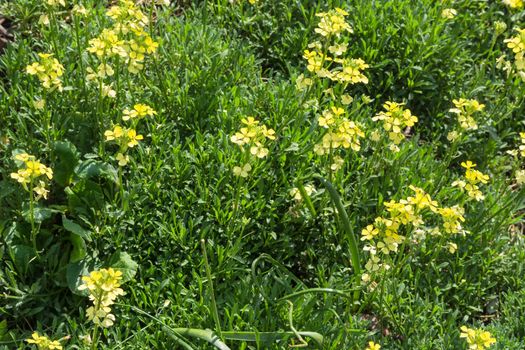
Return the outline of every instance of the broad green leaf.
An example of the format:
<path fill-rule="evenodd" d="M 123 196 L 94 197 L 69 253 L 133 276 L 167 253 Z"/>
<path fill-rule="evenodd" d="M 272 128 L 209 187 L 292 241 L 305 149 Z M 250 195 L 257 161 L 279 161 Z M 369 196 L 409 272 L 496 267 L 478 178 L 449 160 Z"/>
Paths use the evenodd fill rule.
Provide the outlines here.
<path fill-rule="evenodd" d="M 70 233 L 70 235 L 69 239 L 73 246 L 73 249 L 70 256 L 70 262 L 72 263 L 77 262 L 81 260 L 86 257 L 87 253 L 86 248 L 86 244 L 84 240 L 81 236 L 74 233 Z"/>
<path fill-rule="evenodd" d="M 75 294 L 83 296 L 87 296 L 90 294 L 85 290 L 78 290 L 79 286 L 82 285 L 82 276 L 87 276 L 94 269 L 92 260 L 89 257 L 83 260 L 68 264 L 66 273 L 67 283 L 70 290 Z"/>
<path fill-rule="evenodd" d="M 31 260 L 36 256 L 36 252 L 32 247 L 24 245 L 13 245 L 10 250 L 10 254 L 15 265 L 17 269 L 25 274 L 26 273 Z"/>
<path fill-rule="evenodd" d="M 54 209 L 46 207 L 38 206 L 33 207 L 33 218 L 35 223 L 39 224 L 46 220 L 50 219 L 54 214 L 63 212 L 60 210 Z M 22 214 L 25 221 L 29 223 L 31 222 L 31 211 L 28 204 L 24 202 Z"/>
<path fill-rule="evenodd" d="M 132 260 L 131 256 L 125 252 L 118 251 L 113 254 L 109 261 L 109 266 L 116 269 L 120 270 L 123 274 L 122 279 L 123 283 L 124 283 L 130 280 L 134 277 L 136 273 L 138 268 L 138 264 Z"/>
<path fill-rule="evenodd" d="M 75 146 L 71 143 L 67 141 L 58 141 L 53 144 L 53 154 L 55 158 L 55 162 L 53 166 L 53 171 L 54 175 L 53 178 L 55 182 L 64 187 L 70 184 L 74 173 L 75 168 L 79 161 L 79 155 L 77 151 Z"/>
<path fill-rule="evenodd" d="M 112 165 L 99 161 L 93 159 L 89 159 L 82 162 L 76 167 L 74 171 L 77 176 L 82 179 L 90 179 L 96 177 L 102 177 L 116 184 L 118 183 L 118 173 L 116 169 Z"/>
<path fill-rule="evenodd" d="M 63 215 L 62 218 L 63 227 L 68 231 L 74 234 L 79 236 L 85 240 L 87 241 L 91 241 L 91 237 L 90 232 L 82 227 L 78 224 L 71 220 L 67 219 L 65 215 Z"/>

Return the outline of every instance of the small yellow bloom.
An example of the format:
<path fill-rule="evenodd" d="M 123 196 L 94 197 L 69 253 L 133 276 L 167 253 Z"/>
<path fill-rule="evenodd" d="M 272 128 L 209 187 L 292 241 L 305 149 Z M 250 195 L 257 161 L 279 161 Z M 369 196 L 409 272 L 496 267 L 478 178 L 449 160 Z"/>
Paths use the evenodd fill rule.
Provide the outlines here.
<path fill-rule="evenodd" d="M 157 114 L 158 113 L 149 106 L 145 104 L 135 104 L 131 110 L 127 109 L 126 108 L 123 112 L 124 116 L 121 118 L 126 121 L 130 119 L 138 118 L 142 118 L 146 116 L 153 116 Z"/>
<path fill-rule="evenodd" d="M 47 4 L 51 6 L 56 6 L 60 5 L 62 6 L 66 6 L 65 0 L 46 0 Z"/>
<path fill-rule="evenodd" d="M 248 177 L 249 173 L 252 169 L 251 165 L 248 163 L 242 166 L 243 167 L 236 166 L 233 168 L 233 172 L 235 176 L 239 176 L 244 178 Z"/>
<path fill-rule="evenodd" d="M 137 145 L 138 145 L 138 141 L 143 140 L 143 136 L 142 135 L 138 135 L 134 129 L 129 129 L 128 131 L 127 129 L 127 134 L 128 144 L 127 142 L 128 147 L 133 147 Z"/>
<path fill-rule="evenodd" d="M 524 1 L 522 0 L 502 0 L 503 4 L 504 4 L 513 9 L 519 9 L 524 7 Z"/>
<path fill-rule="evenodd" d="M 126 166 L 128 164 L 129 160 L 129 156 L 127 155 L 123 155 L 122 153 L 118 153 L 116 156 L 116 158 L 118 161 L 118 165 L 122 167 Z"/>
<path fill-rule="evenodd" d="M 124 133 L 122 126 L 116 125 L 113 130 L 106 130 L 104 134 L 105 138 L 106 136 L 106 141 L 114 140 L 122 137 Z"/>
<path fill-rule="evenodd" d="M 457 11 L 455 9 L 451 8 L 447 8 L 443 10 L 441 14 L 441 17 L 448 19 L 452 19 L 457 15 Z"/>
<path fill-rule="evenodd" d="M 452 242 L 448 242 L 447 246 L 448 250 L 451 254 L 454 254 L 457 250 L 458 249 L 457 244 L 456 244 Z"/>
<path fill-rule="evenodd" d="M 492 344 L 496 343 L 496 339 L 492 337 L 490 333 L 481 329 L 471 329 L 463 325 L 461 328 L 460 338 L 465 338 L 470 349 L 475 350 L 483 350 L 488 348 L 492 346 Z"/>
<path fill-rule="evenodd" d="M 519 185 L 521 185 L 525 184 L 525 170 L 517 170 L 515 174 L 516 179 L 516 183 Z"/>
<path fill-rule="evenodd" d="M 48 337 L 39 335 L 39 333 L 38 332 L 34 332 L 31 337 L 31 338 L 26 339 L 26 342 L 30 344 L 34 344 L 37 346 L 38 350 L 62 350 L 63 348 L 59 342 L 57 341 L 51 341 Z"/>
<path fill-rule="evenodd" d="M 364 350 L 380 350 L 381 346 L 372 341 L 371 340 L 368 344 L 367 348 Z"/>

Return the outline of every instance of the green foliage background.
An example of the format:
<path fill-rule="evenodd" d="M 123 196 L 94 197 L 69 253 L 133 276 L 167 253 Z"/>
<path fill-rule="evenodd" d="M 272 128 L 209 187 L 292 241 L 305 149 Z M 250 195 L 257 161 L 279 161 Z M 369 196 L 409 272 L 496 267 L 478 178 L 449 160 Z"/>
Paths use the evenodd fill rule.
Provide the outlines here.
<path fill-rule="evenodd" d="M 139 75 L 128 75 L 115 100 L 100 101 L 97 90 L 85 86 L 83 67 L 93 64 L 84 47 L 107 23 L 103 1 L 83 1 L 94 14 L 77 32 L 67 6 L 61 14 L 60 29 L 37 24 L 44 8 L 40 0 L 17 0 L 1 5 L 2 12 L 14 21 L 14 39 L 0 56 L 0 293 L 0 348 L 24 348 L 23 340 L 36 328 L 56 338 L 72 335 L 66 344 L 72 348 L 87 348 L 79 337 L 90 332 L 85 317 L 87 297 L 74 293 L 79 275 L 102 266 L 122 266 L 132 270 L 119 305 L 115 307 L 116 325 L 105 331 L 100 348 L 121 349 L 179 348 L 168 328 L 216 329 L 200 240 L 205 239 L 222 331 L 281 332 L 290 331 L 288 299 L 293 302 L 293 326 L 298 330 L 322 333 L 326 349 L 360 349 L 373 339 L 385 349 L 462 349 L 466 346 L 459 336 L 459 327 L 465 324 L 486 328 L 498 339 L 494 349 L 525 349 L 523 318 L 525 311 L 523 216 L 525 197 L 512 178 L 515 165 L 505 151 L 517 148 L 524 125 L 524 83 L 495 68 L 497 58 L 510 51 L 502 41 L 523 25 L 524 11 L 511 11 L 499 1 L 469 0 L 446 2 L 427 0 L 365 1 L 261 0 L 254 6 L 245 1 L 180 1 L 163 10 L 154 8 L 156 19 L 149 28 L 160 43 L 158 54 Z M 352 113 L 368 130 L 375 126 L 371 119 L 386 101 L 403 101 L 420 120 L 397 154 L 364 140 L 361 152 L 346 152 L 344 169 L 332 178 L 356 235 L 384 211 L 382 202 L 410 195 L 409 185 L 421 186 L 438 201 L 454 203 L 461 198 L 449 185 L 462 174 L 460 162 L 469 159 L 492 178 L 484 189 L 486 201 L 468 204 L 465 226 L 472 234 L 457 239 L 458 252 L 452 256 L 435 237 L 407 250 L 404 264 L 386 278 L 379 293 L 368 293 L 355 309 L 347 298 L 355 287 L 346 238 L 330 197 L 314 174 L 323 173 L 328 161 L 307 151 L 315 140 L 319 112 L 304 103 L 311 98 L 296 91 L 295 78 L 306 70 L 302 52 L 315 37 L 316 13 L 339 6 L 347 9 L 353 32 L 348 55 L 363 58 L 371 67 L 365 72 L 371 83 L 354 87 Z M 27 243 L 26 194 L 9 176 L 16 168 L 11 155 L 20 149 L 37 156 L 56 171 L 50 199 L 37 209 L 40 223 L 39 246 L 44 256 L 35 263 L 35 252 Z M 110 147 L 102 148 L 96 119 L 108 127 L 120 118 L 121 110 L 137 102 L 148 103 L 159 115 L 139 126 L 145 140 L 131 154 L 133 160 L 123 173 L 123 186 L 119 187 L 119 171 Z M 254 115 L 277 132 L 277 141 L 270 147 L 270 155 L 253 169 L 251 176 L 241 183 L 231 171 L 243 158 L 230 138 L 246 115 Z M 32 102 L 43 94 L 39 84 L 25 73 L 25 67 L 36 59 L 36 52 L 52 51 L 51 38 L 60 44 L 56 55 L 66 69 L 64 93 L 47 96 L 55 142 L 45 143 L 46 126 Z M 458 149 L 451 150 L 446 135 L 456 120 L 448 111 L 457 97 L 475 98 L 487 105 L 479 127 Z M 288 191 L 299 183 L 313 183 L 320 190 L 310 198 L 317 214 L 294 202 Z M 226 342 L 233 349 L 287 349 L 288 342 Z M 441 11 L 450 6 L 459 13 L 452 21 L 441 18 Z M 494 21 L 506 22 L 508 29 L 501 37 L 494 34 Z M 204 341 L 190 339 L 194 349 L 213 348 Z M 370 95 L 371 103 L 365 103 L 361 95 Z"/>

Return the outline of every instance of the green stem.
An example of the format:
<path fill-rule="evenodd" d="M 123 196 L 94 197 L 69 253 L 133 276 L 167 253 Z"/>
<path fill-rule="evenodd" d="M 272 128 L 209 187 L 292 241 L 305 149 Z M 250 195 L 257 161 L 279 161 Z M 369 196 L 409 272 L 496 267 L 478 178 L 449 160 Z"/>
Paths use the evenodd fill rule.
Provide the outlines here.
<path fill-rule="evenodd" d="M 30 214 L 31 234 L 31 239 L 33 247 L 37 256 L 39 255 L 36 241 L 37 231 L 35 226 L 34 213 L 34 197 L 33 178 L 31 178 L 30 187 Z"/>
<path fill-rule="evenodd" d="M 91 342 L 92 340 L 91 346 L 91 350 L 96 350 L 97 348 L 98 329 L 98 325 L 96 323 L 94 326 L 93 332 L 93 336 Z"/>
<path fill-rule="evenodd" d="M 333 203 L 336 208 L 343 225 L 344 230 L 345 230 L 350 252 L 351 263 L 355 273 L 355 282 L 358 287 L 360 285 L 361 277 L 360 256 L 357 241 L 347 214 L 339 195 L 331 183 L 319 175 L 315 175 L 313 176 L 320 180 L 328 191 L 331 197 Z M 360 292 L 359 290 L 354 290 L 354 303 L 358 301 Z"/>
<path fill-rule="evenodd" d="M 208 260 L 207 254 L 206 243 L 204 239 L 202 239 L 201 242 L 206 271 L 208 281 L 211 297 L 212 309 L 212 313 L 216 326 L 216 331 L 220 339 L 223 339 L 221 330 L 221 326 L 218 314 L 217 303 L 216 305 L 215 295 L 211 273 L 211 271 Z"/>

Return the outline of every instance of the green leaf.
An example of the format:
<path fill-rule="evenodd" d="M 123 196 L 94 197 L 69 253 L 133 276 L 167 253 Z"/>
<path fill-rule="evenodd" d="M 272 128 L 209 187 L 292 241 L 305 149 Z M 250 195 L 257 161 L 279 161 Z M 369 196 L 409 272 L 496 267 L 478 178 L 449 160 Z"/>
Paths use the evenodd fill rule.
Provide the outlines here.
<path fill-rule="evenodd" d="M 11 257 L 14 263 L 16 268 L 24 274 L 26 273 L 31 260 L 36 256 L 36 252 L 32 247 L 24 245 L 15 245 L 11 247 L 10 252 Z"/>
<path fill-rule="evenodd" d="M 113 254 L 109 261 L 109 266 L 116 269 L 120 270 L 123 274 L 122 278 L 122 282 L 124 283 L 130 280 L 134 277 L 136 273 L 138 268 L 138 264 L 133 260 L 129 254 L 125 252 L 118 251 Z"/>
<path fill-rule="evenodd" d="M 53 154 L 55 158 L 55 162 L 53 168 L 54 177 L 55 182 L 64 187 L 70 184 L 74 173 L 75 168 L 79 161 L 79 155 L 76 148 L 73 144 L 68 141 L 58 141 L 53 144 Z"/>
<path fill-rule="evenodd" d="M 93 268 L 93 261 L 89 257 L 83 260 L 68 264 L 66 271 L 66 275 L 67 283 L 69 288 L 74 294 L 82 296 L 87 296 L 90 294 L 85 290 L 78 290 L 79 286 L 82 285 L 82 276 L 87 276 Z"/>
<path fill-rule="evenodd" d="M 82 162 L 76 167 L 74 171 L 77 176 L 82 179 L 90 179 L 96 177 L 102 177 L 116 184 L 118 183 L 118 173 L 116 169 L 112 165 L 99 161 L 93 159 L 89 159 Z"/>
<path fill-rule="evenodd" d="M 39 224 L 46 220 L 50 219 L 54 214 L 63 212 L 60 210 L 54 209 L 46 207 L 38 206 L 33 207 L 33 218 L 35 223 Z M 28 204 L 26 202 L 23 207 L 22 215 L 25 221 L 29 223 L 31 222 L 31 212 Z"/>
<path fill-rule="evenodd" d="M 90 232 L 82 227 L 78 224 L 71 220 L 67 219 L 65 215 L 63 215 L 62 218 L 63 227 L 68 231 L 82 238 L 87 241 L 91 241 L 91 236 Z"/>
<path fill-rule="evenodd" d="M 70 262 L 72 263 L 77 262 L 81 260 L 86 257 L 87 253 L 86 244 L 84 240 L 81 236 L 74 233 L 71 233 L 69 239 L 73 246 L 73 249 L 70 256 Z"/>
<path fill-rule="evenodd" d="M 7 322 L 6 320 L 2 320 L 0 323 L 0 341 L 6 340 L 6 336 L 8 332 Z"/>

